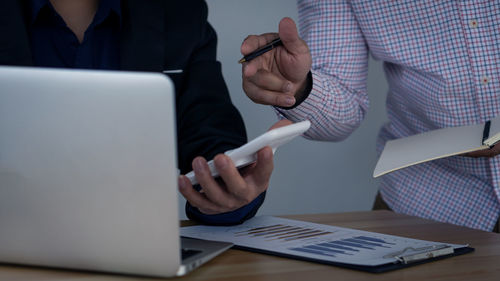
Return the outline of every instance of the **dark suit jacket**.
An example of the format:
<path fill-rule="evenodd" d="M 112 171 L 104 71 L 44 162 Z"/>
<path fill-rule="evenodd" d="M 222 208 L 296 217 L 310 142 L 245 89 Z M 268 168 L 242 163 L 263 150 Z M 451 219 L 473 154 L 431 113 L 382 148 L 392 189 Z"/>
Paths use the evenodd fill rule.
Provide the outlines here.
<path fill-rule="evenodd" d="M 246 142 L 245 128 L 240 114 L 232 104 L 222 76 L 220 63 L 216 61 L 216 50 L 217 40 L 215 32 L 207 21 L 207 7 L 204 1 L 185 0 L 181 1 L 149 0 L 146 6 L 141 0 L 123 0 L 122 5 L 122 30 L 120 46 L 121 70 L 160 72 L 167 70 L 183 70 L 183 73 L 169 74 L 175 85 L 176 93 L 179 167 L 182 173 L 190 172 L 192 159 L 199 155 L 211 160 L 217 153 L 240 146 Z M 27 0 L 4 0 L 0 7 L 0 65 L 16 65 L 29 66 L 33 65 L 27 29 L 29 8 Z"/>
<path fill-rule="evenodd" d="M 160 0 L 137 0 L 122 0 L 122 26 L 120 46 L 121 70 L 160 72 L 167 70 L 183 70 L 182 74 L 168 74 L 175 84 L 177 123 L 179 168 L 183 174 L 190 171 L 192 159 L 200 155 L 210 160 L 217 154 L 244 144 L 247 140 L 244 125 L 240 114 L 232 104 L 221 71 L 221 65 L 216 60 L 216 50 L 217 40 L 215 32 L 207 21 L 207 6 L 203 0 L 184 0 L 180 1 Z M 3 0 L 0 6 L 0 65 L 33 66 L 28 30 L 29 12 L 28 0 Z M 231 213 L 227 213 L 222 221 L 214 220 L 208 223 L 219 223 L 228 224 L 240 222 L 254 215 L 264 198 L 264 193 L 251 204 L 242 209 L 233 222 Z M 187 205 L 188 217 L 207 221 L 197 210 Z"/>

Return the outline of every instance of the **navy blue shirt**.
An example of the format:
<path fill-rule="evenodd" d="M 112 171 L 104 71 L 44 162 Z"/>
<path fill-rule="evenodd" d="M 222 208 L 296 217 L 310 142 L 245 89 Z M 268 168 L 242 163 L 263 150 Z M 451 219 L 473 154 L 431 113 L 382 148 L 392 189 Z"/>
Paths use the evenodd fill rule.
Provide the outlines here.
<path fill-rule="evenodd" d="M 80 43 L 75 35 L 67 26 L 63 19 L 55 10 L 48 0 L 31 0 L 31 25 L 29 25 L 30 30 L 31 48 L 33 56 L 34 65 L 44 67 L 117 70 L 120 68 L 119 45 L 119 38 L 121 22 L 121 13 L 120 0 L 101 0 L 93 20 L 86 31 L 82 42 Z"/>

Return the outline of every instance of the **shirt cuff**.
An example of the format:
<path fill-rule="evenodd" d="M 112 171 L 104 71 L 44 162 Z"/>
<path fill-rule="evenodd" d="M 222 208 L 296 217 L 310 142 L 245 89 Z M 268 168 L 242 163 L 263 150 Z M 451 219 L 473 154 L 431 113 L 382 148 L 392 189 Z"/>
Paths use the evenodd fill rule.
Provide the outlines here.
<path fill-rule="evenodd" d="M 230 212 L 213 215 L 207 215 L 202 213 L 196 208 L 191 205 L 187 201 L 185 208 L 186 214 L 189 219 L 197 221 L 204 224 L 211 225 L 216 225 L 223 226 L 240 224 L 254 216 L 264 201 L 266 191 L 264 192 L 248 204 L 236 210 Z"/>
<path fill-rule="evenodd" d="M 307 75 L 306 81 L 306 85 L 300 96 L 301 97 L 297 100 L 296 100 L 295 104 L 289 107 L 282 107 L 276 106 L 278 107 L 285 110 L 289 110 L 294 108 L 301 104 L 309 95 L 310 94 L 313 87 L 313 80 L 312 73 L 310 70 Z"/>
<path fill-rule="evenodd" d="M 308 94 L 303 96 L 305 98 L 290 108 L 286 108 L 275 106 L 272 107 L 277 114 L 279 119 L 287 119 L 295 123 L 306 120 L 312 120 L 311 116 L 314 116 L 314 114 L 317 110 L 315 106 L 317 101 L 323 101 L 321 85 L 322 81 L 322 78 L 318 72 L 314 70 L 310 70 L 309 74 L 311 79 L 310 89 Z"/>

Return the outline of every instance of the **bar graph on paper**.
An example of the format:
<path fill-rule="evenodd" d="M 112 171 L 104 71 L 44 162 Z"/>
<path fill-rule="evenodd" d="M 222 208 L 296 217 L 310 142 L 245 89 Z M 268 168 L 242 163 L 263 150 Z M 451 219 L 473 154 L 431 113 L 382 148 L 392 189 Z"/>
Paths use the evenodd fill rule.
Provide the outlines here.
<path fill-rule="evenodd" d="M 241 225 L 228 227 L 200 226 L 182 227 L 181 236 L 210 240 L 230 242 L 240 246 L 296 256 L 301 256 L 314 259 L 358 265 L 375 266 L 397 261 L 396 256 L 413 251 L 418 251 L 443 246 L 443 243 L 413 239 L 332 226 L 266 216 L 260 216 L 252 219 Z M 467 245 L 446 244 L 458 249 Z"/>

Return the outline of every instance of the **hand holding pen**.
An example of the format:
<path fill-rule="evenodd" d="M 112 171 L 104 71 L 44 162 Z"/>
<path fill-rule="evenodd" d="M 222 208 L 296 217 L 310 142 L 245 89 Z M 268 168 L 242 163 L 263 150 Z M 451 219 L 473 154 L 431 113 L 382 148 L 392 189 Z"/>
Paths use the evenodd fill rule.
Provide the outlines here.
<path fill-rule="evenodd" d="M 240 60 L 243 64 L 243 88 L 248 97 L 253 101 L 260 104 L 274 105 L 284 107 L 289 107 L 294 105 L 306 87 L 308 75 L 311 68 L 312 61 L 310 52 L 305 42 L 299 37 L 295 23 L 289 18 L 285 18 L 280 21 L 278 33 L 267 33 L 260 35 L 252 35 L 247 37 L 242 44 L 241 49 L 241 53 L 245 56 Z"/>

